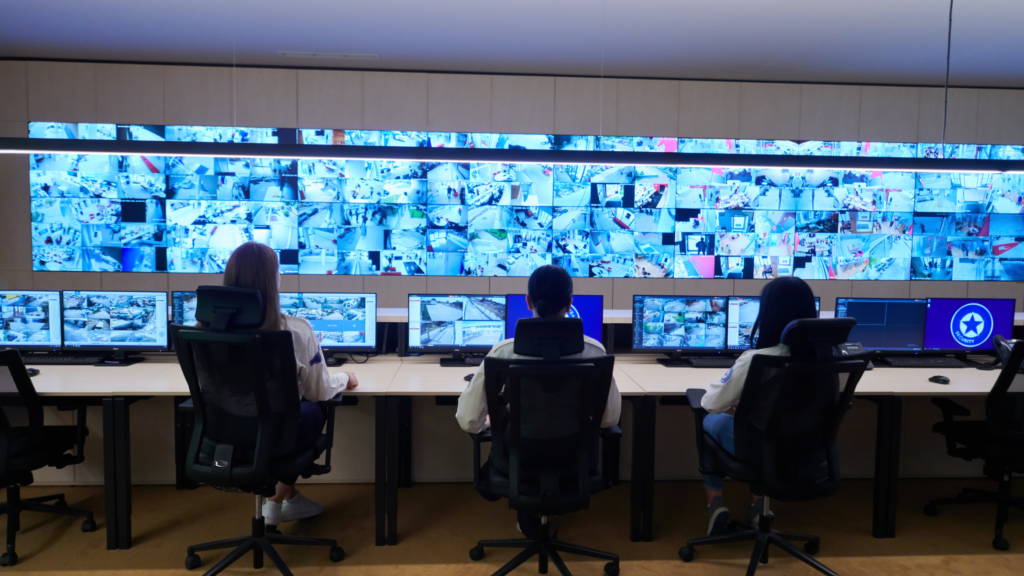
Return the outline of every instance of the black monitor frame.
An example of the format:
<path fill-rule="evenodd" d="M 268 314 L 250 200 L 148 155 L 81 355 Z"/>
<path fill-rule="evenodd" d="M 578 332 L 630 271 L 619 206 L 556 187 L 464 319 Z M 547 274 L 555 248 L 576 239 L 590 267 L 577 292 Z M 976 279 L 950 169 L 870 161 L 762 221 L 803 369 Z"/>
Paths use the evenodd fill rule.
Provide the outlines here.
<path fill-rule="evenodd" d="M 888 356 L 917 356 L 938 355 L 924 350 L 924 334 L 927 328 L 926 323 L 922 325 L 922 347 L 918 350 L 890 350 L 871 348 L 861 343 L 867 351 L 874 352 Z M 852 300 L 859 301 L 890 302 L 896 301 L 903 302 L 922 302 L 927 306 L 929 298 L 893 298 L 853 297 L 837 297 L 835 301 L 834 311 L 835 317 L 838 317 L 839 302 Z"/>
<path fill-rule="evenodd" d="M 730 351 L 727 347 L 727 335 L 722 348 L 711 348 L 707 347 L 695 348 L 680 348 L 676 347 L 654 348 L 642 347 L 638 349 L 635 345 L 635 331 L 638 324 L 636 298 L 699 299 L 709 299 L 714 298 L 721 299 L 726 303 L 723 311 L 726 315 L 726 330 L 728 325 L 728 304 L 726 296 L 691 295 L 662 295 L 656 294 L 648 295 L 634 294 L 631 306 L 631 334 L 630 343 L 633 353 L 645 354 L 665 355 L 669 358 L 659 358 L 658 362 L 668 366 L 688 367 L 692 365 L 685 361 L 685 357 L 732 357 L 737 355 L 735 351 Z M 640 325 L 642 328 L 642 318 L 640 318 Z"/>
<path fill-rule="evenodd" d="M 426 347 L 413 345 L 410 334 L 412 324 L 408 315 L 405 330 L 405 336 L 407 344 L 407 352 L 419 355 L 430 354 L 451 354 L 451 358 L 442 358 L 439 363 L 444 367 L 464 367 L 471 362 L 473 357 L 486 354 L 494 345 L 469 346 L 449 345 L 430 346 Z M 408 294 L 407 315 L 411 308 L 412 298 L 452 297 L 483 298 L 501 298 L 505 300 L 505 309 L 507 313 L 507 296 L 503 294 Z M 502 317 L 502 336 L 505 335 L 505 323 L 508 317 Z"/>
<path fill-rule="evenodd" d="M 96 366 L 127 366 L 145 360 L 131 355 L 149 352 L 166 352 L 170 350 L 170 343 L 169 322 L 165 327 L 165 345 L 123 346 L 118 346 L 114 343 L 102 343 L 95 345 L 69 346 L 64 332 L 65 294 L 77 292 L 92 295 L 99 295 L 125 293 L 136 295 L 155 295 L 164 294 L 166 307 L 169 293 L 157 291 L 116 290 L 62 290 L 61 295 L 62 321 L 61 325 L 63 348 L 63 353 L 75 353 L 79 354 L 100 353 L 106 357 Z"/>
<path fill-rule="evenodd" d="M 11 294 L 28 294 L 32 293 L 49 295 L 56 294 L 58 299 L 58 317 L 60 325 L 59 327 L 50 326 L 50 331 L 52 334 L 56 328 L 58 339 L 58 343 L 56 346 L 52 345 L 41 345 L 36 343 L 24 344 L 16 342 L 0 342 L 0 347 L 7 347 L 16 349 L 22 352 L 37 352 L 56 353 L 61 351 L 63 347 L 63 297 L 61 292 L 56 290 L 1 290 L 0 295 Z"/>

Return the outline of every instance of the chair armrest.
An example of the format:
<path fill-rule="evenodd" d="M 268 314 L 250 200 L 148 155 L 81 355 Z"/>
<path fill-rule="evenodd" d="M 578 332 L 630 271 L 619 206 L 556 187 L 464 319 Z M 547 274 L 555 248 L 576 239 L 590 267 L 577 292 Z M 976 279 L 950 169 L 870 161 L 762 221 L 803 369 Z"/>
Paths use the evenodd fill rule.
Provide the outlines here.
<path fill-rule="evenodd" d="M 701 401 L 707 390 L 699 389 L 687 389 L 686 393 L 686 397 L 691 409 L 695 413 L 702 413 L 701 418 L 707 413 L 702 407 Z"/>
<path fill-rule="evenodd" d="M 698 469 L 703 473 L 708 473 L 704 466 L 706 446 L 704 436 L 703 421 L 708 412 L 702 408 L 701 401 L 706 392 L 704 389 L 687 389 L 686 396 L 691 409 L 694 415 L 695 431 L 695 437 L 698 456 Z"/>
<path fill-rule="evenodd" d="M 329 409 L 339 406 L 342 406 L 344 401 L 343 392 L 339 392 L 339 393 L 330 399 L 318 402 L 322 406 Z"/>
<path fill-rule="evenodd" d="M 955 417 L 969 417 L 971 414 L 970 410 L 957 403 L 954 401 L 944 397 L 931 397 L 931 402 L 939 408 L 943 414 L 944 420 L 951 421 Z"/>
<path fill-rule="evenodd" d="M 480 477 L 479 479 L 481 465 L 480 460 L 480 446 L 482 442 L 491 442 L 492 438 L 492 430 L 488 427 L 487 429 L 477 433 L 468 433 L 473 442 L 473 484 L 475 488 L 480 487 Z"/>

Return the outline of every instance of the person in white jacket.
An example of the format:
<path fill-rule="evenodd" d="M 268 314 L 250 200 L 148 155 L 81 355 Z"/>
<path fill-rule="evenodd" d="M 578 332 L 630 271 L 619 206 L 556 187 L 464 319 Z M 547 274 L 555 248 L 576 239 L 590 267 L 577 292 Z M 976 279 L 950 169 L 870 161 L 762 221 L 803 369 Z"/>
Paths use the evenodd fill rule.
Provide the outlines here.
<path fill-rule="evenodd" d="M 813 292 L 809 285 L 798 277 L 780 277 L 767 284 L 761 292 L 759 311 L 751 331 L 752 348 L 744 352 L 720 380 L 711 384 L 700 403 L 708 413 L 703 422 L 704 431 L 728 452 L 735 454 L 734 418 L 731 412 L 738 405 L 753 356 L 760 354 L 779 356 L 789 356 L 790 347 L 781 343 L 782 331 L 792 320 L 817 317 Z M 723 501 L 723 479 L 717 476 L 705 474 L 704 481 L 708 503 L 708 535 L 726 534 L 731 516 Z M 747 517 L 748 523 L 756 525 L 764 500 L 752 494 Z M 704 465 L 709 468 L 715 468 L 714 458 L 708 452 Z"/>
<path fill-rule="evenodd" d="M 224 286 L 259 290 L 265 310 L 265 320 L 261 330 L 287 330 L 291 332 L 297 370 L 298 388 L 296 392 L 301 398 L 295 452 L 303 451 L 313 446 L 324 427 L 325 413 L 317 403 L 334 397 L 344 390 L 356 388 L 359 384 L 355 374 L 348 372 L 332 374 L 327 370 L 323 353 L 311 326 L 307 320 L 282 314 L 279 295 L 280 277 L 277 254 L 268 245 L 252 242 L 248 242 L 238 247 L 231 255 L 225 267 Z M 323 512 L 323 507 L 299 493 L 295 486 L 298 477 L 280 478 L 274 495 L 263 504 L 263 515 L 267 525 L 313 517 Z"/>
<path fill-rule="evenodd" d="M 528 307 L 537 318 L 556 318 L 565 317 L 571 309 L 573 291 L 572 278 L 563 268 L 552 265 L 544 265 L 535 270 L 529 279 L 526 299 Z M 480 432 L 488 428 L 486 396 L 484 386 L 484 372 L 482 364 L 471 381 L 459 398 L 456 418 L 463 430 L 473 433 Z M 602 428 L 618 424 L 621 410 L 621 396 L 613 379 L 610 386 L 604 412 L 601 421 Z M 564 357 L 570 359 L 606 356 L 605 348 L 594 339 L 584 336 L 584 352 Z M 517 515 L 520 530 L 528 537 L 535 537 L 540 528 L 540 518 L 520 512 Z M 514 339 L 506 339 L 494 345 L 487 356 L 502 358 L 530 358 L 514 354 Z M 592 448 L 592 462 L 596 464 L 598 447 L 596 443 Z M 490 464 L 489 459 L 481 473 L 486 474 L 486 469 Z M 482 494 L 486 499 L 493 500 L 498 498 Z"/>

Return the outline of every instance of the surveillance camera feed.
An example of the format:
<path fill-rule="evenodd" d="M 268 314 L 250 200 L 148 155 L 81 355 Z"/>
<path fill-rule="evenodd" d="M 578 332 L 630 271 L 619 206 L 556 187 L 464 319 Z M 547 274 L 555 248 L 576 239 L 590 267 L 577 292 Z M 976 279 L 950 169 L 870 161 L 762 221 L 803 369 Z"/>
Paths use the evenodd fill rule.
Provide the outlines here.
<path fill-rule="evenodd" d="M 3 321 L 0 340 L 2 346 L 23 349 L 58 350 L 61 346 L 60 309 L 60 293 L 56 291 L 6 291 L 0 291 L 0 311 Z"/>
<path fill-rule="evenodd" d="M 683 296 L 649 296 L 633 295 L 633 349 L 663 350 L 667 349 L 678 350 L 690 349 L 695 350 L 724 349 L 726 344 L 727 297 Z"/>
<path fill-rule="evenodd" d="M 409 333 L 409 346 L 410 350 L 428 351 L 432 349 L 470 348 L 487 349 L 505 338 L 506 295 L 414 295 L 410 294 L 409 299 L 408 319 Z"/>
<path fill-rule="evenodd" d="M 172 324 L 188 326 L 197 326 L 196 314 L 197 304 L 197 293 L 194 291 L 174 291 L 172 294 Z"/>
<path fill-rule="evenodd" d="M 73 291 L 63 291 L 64 347 L 127 348 L 163 349 L 167 347 L 167 294 L 163 292 L 74 291 Z"/>
<path fill-rule="evenodd" d="M 752 329 L 760 308 L 760 297 L 754 296 L 729 296 L 728 304 L 727 345 L 730 350 L 745 350 L 752 347 Z M 816 311 L 820 313 L 820 297 L 814 297 Z"/>
<path fill-rule="evenodd" d="M 805 279 L 1024 281 L 1024 175 L 1005 173 L 945 173 L 783 168 L 699 168 L 575 164 L 442 162 L 76 154 L 33 154 L 30 163 L 31 225 L 34 270 L 65 271 L 221 273 L 233 248 L 246 241 L 262 242 L 277 250 L 284 274 L 483 276 L 527 276 L 541 264 L 558 264 L 577 277 L 630 278 L 765 278 L 794 275 Z M 615 137 L 263 129 L 32 122 L 31 137 L 213 142 L 274 142 L 316 145 L 435 146 L 549 150 L 589 150 L 666 152 L 694 152 L 770 154 L 914 157 L 936 156 L 935 145 L 858 142 L 802 142 L 755 140 L 700 140 Z M 1019 147 L 949 145 L 953 157 L 1020 159 Z"/>
<path fill-rule="evenodd" d="M 280 293 L 280 303 L 283 314 L 306 319 L 311 324 L 321 347 L 325 349 L 370 350 L 376 348 L 376 294 L 370 293 Z"/>

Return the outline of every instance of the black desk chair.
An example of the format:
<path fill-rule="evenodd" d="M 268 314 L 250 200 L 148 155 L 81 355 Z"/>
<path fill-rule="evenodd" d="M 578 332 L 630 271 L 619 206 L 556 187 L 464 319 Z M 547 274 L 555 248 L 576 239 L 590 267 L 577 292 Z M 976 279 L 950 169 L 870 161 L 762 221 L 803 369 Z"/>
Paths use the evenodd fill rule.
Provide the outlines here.
<path fill-rule="evenodd" d="M 219 573 L 251 550 L 254 568 L 262 568 L 264 552 L 285 576 L 292 574 L 274 548 L 274 544 L 330 547 L 330 560 L 338 563 L 345 555 L 335 540 L 289 536 L 267 532 L 262 515 L 263 498 L 274 494 L 277 479 L 292 476 L 324 473 L 329 467 L 317 466 L 315 462 L 326 449 L 328 441 L 322 434 L 313 448 L 294 454 L 300 401 L 291 332 L 255 330 L 264 322 L 264 310 L 259 291 L 215 286 L 201 286 L 198 290 L 197 320 L 210 329 L 173 326 L 177 354 L 194 405 L 195 423 L 185 465 L 188 479 L 231 491 L 250 492 L 256 496 L 251 535 L 190 546 L 185 567 L 192 570 L 202 563 L 196 552 L 235 547 L 232 551 L 208 571 L 207 576 Z"/>
<path fill-rule="evenodd" d="M 7 529 L 6 552 L 0 558 L 0 566 L 13 566 L 17 564 L 18 556 L 15 550 L 16 535 L 20 528 L 20 512 L 28 511 L 86 518 L 81 525 L 82 532 L 93 532 L 96 527 L 92 512 L 68 508 L 64 493 L 21 500 L 19 487 L 33 484 L 33 471 L 49 466 L 59 468 L 84 462 L 84 442 L 87 435 L 85 406 L 78 407 L 76 426 L 44 426 L 43 406 L 27 373 L 19 352 L 13 349 L 0 350 L 0 398 L 5 398 L 4 407 L 0 414 L 0 478 L 7 490 L 7 502 L 0 505 L 0 513 L 7 513 Z M 27 425 L 13 425 L 9 418 L 26 422 Z M 53 505 L 44 503 L 54 501 Z"/>
<path fill-rule="evenodd" d="M 752 360 L 735 417 L 735 454 L 730 454 L 703 430 L 703 418 L 707 413 L 700 407 L 704 390 L 687 390 L 687 398 L 696 418 L 699 466 L 702 473 L 728 477 L 750 484 L 752 493 L 765 498 L 757 527 L 733 520 L 730 529 L 742 528 L 734 533 L 691 540 L 678 553 L 685 562 L 691 562 L 696 546 L 755 540 L 756 544 L 748 568 L 748 576 L 755 574 L 758 562 L 768 563 L 768 544 L 773 544 L 825 574 L 835 574 L 811 556 L 820 549 L 818 536 L 771 530 L 772 517 L 768 514 L 770 498 L 786 501 L 808 501 L 834 494 L 840 485 L 839 459 L 836 444 L 836 434 L 850 403 L 856 386 L 866 367 L 865 360 L 841 360 L 834 355 L 833 347 L 845 342 L 856 321 L 851 318 L 798 320 L 790 323 L 783 332 L 782 342 L 792 347 L 790 357 L 756 355 Z M 705 452 L 712 453 L 719 467 L 711 470 L 705 466 Z M 806 541 L 803 552 L 789 541 Z"/>
<path fill-rule="evenodd" d="M 504 575 L 538 554 L 540 574 L 546 573 L 548 557 L 563 576 L 571 575 L 558 552 L 564 552 L 606 560 L 605 573 L 615 576 L 619 573 L 619 557 L 613 554 L 558 541 L 552 536 L 547 517 L 588 509 L 591 494 L 609 488 L 611 484 L 591 458 L 591 449 L 598 436 L 612 378 L 614 356 L 567 360 L 561 358 L 584 351 L 582 320 L 577 319 L 521 319 L 517 324 L 514 352 L 537 360 L 485 358 L 484 364 L 487 405 L 492 429 L 499 433 L 470 434 L 474 440 L 474 487 L 485 494 L 509 498 L 509 508 L 542 517 L 538 537 L 503 540 L 481 540 L 469 553 L 473 561 L 481 560 L 487 547 L 525 549 L 494 574 Z M 492 441 L 489 472 L 481 476 L 478 456 L 480 441 Z"/>
<path fill-rule="evenodd" d="M 998 492 L 964 488 L 957 497 L 933 500 L 923 508 L 926 515 L 937 516 L 939 505 L 993 502 L 997 504 L 995 536 L 992 542 L 994 549 L 1008 551 L 1009 543 L 1003 536 L 1003 530 L 1011 505 L 1024 509 L 1024 499 L 1011 496 L 1011 474 L 1024 474 L 1024 386 L 1014 383 L 1019 378 L 1024 379 L 1019 372 L 1024 361 L 1024 342 L 1018 341 L 1011 346 L 998 335 L 995 346 L 1004 366 L 986 398 L 984 420 L 956 421 L 955 417 L 970 417 L 970 410 L 947 398 L 932 398 L 932 402 L 942 410 L 943 421 L 934 425 L 933 431 L 946 437 L 947 454 L 969 461 L 978 458 L 983 459 L 985 476 L 999 483 Z"/>

